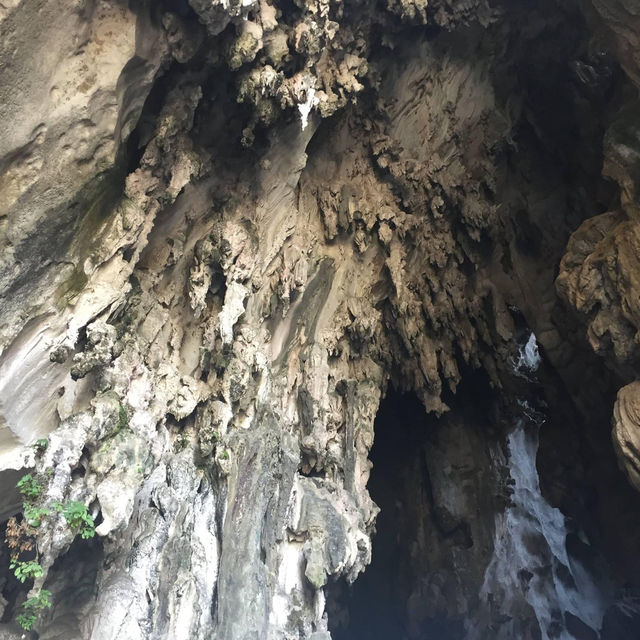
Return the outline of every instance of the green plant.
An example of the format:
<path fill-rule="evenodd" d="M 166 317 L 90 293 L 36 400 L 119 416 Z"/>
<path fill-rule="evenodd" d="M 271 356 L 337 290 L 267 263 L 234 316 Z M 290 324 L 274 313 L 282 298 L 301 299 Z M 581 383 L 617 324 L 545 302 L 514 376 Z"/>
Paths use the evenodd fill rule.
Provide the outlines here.
<path fill-rule="evenodd" d="M 23 603 L 22 608 L 22 613 L 17 616 L 16 620 L 21 627 L 27 631 L 31 630 L 37 619 L 40 612 L 47 608 L 51 608 L 51 592 L 44 589 L 40 591 L 38 595 L 30 598 Z"/>
<path fill-rule="evenodd" d="M 42 519 L 50 514 L 49 508 L 41 507 L 37 507 L 24 502 L 23 509 L 24 517 L 28 525 L 36 528 L 40 526 Z"/>
<path fill-rule="evenodd" d="M 77 501 L 71 501 L 64 504 L 59 501 L 53 501 L 46 506 L 36 506 L 35 502 L 43 492 L 43 485 L 32 474 L 25 474 L 16 485 L 20 492 L 26 500 L 23 504 L 23 518 L 20 522 L 15 518 L 10 518 L 7 524 L 5 539 L 11 551 L 10 568 L 18 580 L 23 583 L 28 580 L 38 578 L 44 575 L 44 570 L 36 559 L 25 561 L 18 560 L 20 553 L 36 549 L 37 528 L 41 525 L 43 518 L 55 512 L 63 514 L 68 526 L 83 539 L 95 537 L 95 523 L 85 504 Z M 42 589 L 38 595 L 30 598 L 22 605 L 22 612 L 16 616 L 17 623 L 26 631 L 31 630 L 42 610 L 51 607 L 51 592 Z"/>
<path fill-rule="evenodd" d="M 228 460 L 229 458 L 229 453 L 227 450 L 223 450 L 220 454 L 220 456 L 219 457 L 224 460 Z"/>
<path fill-rule="evenodd" d="M 10 569 L 13 570 L 14 574 L 19 581 L 23 583 L 30 579 L 34 579 L 43 575 L 43 570 L 39 563 L 35 560 L 25 561 L 20 561 L 15 557 L 13 557 L 10 562 Z"/>
<path fill-rule="evenodd" d="M 62 513 L 64 509 L 64 505 L 59 501 L 54 501 L 50 503 L 50 508 L 59 513 Z"/>
<path fill-rule="evenodd" d="M 40 495 L 43 488 L 36 478 L 35 478 L 30 474 L 25 474 L 18 482 L 16 486 L 22 495 L 26 498 L 32 500 L 37 499 Z"/>
<path fill-rule="evenodd" d="M 46 507 L 38 507 L 27 503 L 23 503 L 24 518 L 20 525 L 14 517 L 8 521 L 6 539 L 9 547 L 13 552 L 10 562 L 10 568 L 21 583 L 43 576 L 44 572 L 37 560 L 22 561 L 18 560 L 18 554 L 24 551 L 32 551 L 35 547 L 36 527 L 40 526 L 42 519 L 54 512 L 62 513 L 69 527 L 84 539 L 92 538 L 95 534 L 95 525 L 94 520 L 83 503 L 76 501 L 71 501 L 65 504 L 55 500 Z M 23 610 L 16 618 L 17 623 L 26 631 L 31 630 L 42 610 L 51 606 L 50 592 L 42 589 L 37 596 L 28 599 L 23 605 Z M 42 486 L 29 475 L 22 478 L 19 484 L 20 491 L 27 498 L 36 498 L 42 490 Z"/>
<path fill-rule="evenodd" d="M 63 514 L 70 527 L 78 533 L 82 539 L 86 539 L 94 537 L 95 533 L 95 523 L 93 517 L 88 512 L 86 505 L 77 501 L 72 501 L 63 506 Z"/>

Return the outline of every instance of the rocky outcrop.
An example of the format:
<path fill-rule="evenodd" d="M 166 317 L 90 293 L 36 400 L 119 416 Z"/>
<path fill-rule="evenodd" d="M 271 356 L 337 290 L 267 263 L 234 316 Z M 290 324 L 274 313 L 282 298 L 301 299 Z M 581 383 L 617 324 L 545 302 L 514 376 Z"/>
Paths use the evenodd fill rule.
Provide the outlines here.
<path fill-rule="evenodd" d="M 572 236 L 561 264 L 557 284 L 558 291 L 581 315 L 587 321 L 587 336 L 592 348 L 607 359 L 611 366 L 617 368 L 622 376 L 632 376 L 637 358 L 637 336 L 640 319 L 638 304 L 639 283 L 637 202 L 636 188 L 637 178 L 632 158 L 637 153 L 638 133 L 632 114 L 623 109 L 605 136 L 605 173 L 619 183 L 621 196 L 620 208 L 591 218 L 584 222 Z"/>
<path fill-rule="evenodd" d="M 0 219 L 3 248 L 0 275 L 3 300 L 0 323 L 2 408 L 0 422 L 2 467 L 15 465 L 15 447 L 48 434 L 60 421 L 56 407 L 59 392 L 77 393 L 66 372 L 49 359 L 49 351 L 75 345 L 79 330 L 122 295 L 121 286 L 132 270 L 122 258 L 122 249 L 142 232 L 143 219 L 133 210 L 109 216 L 123 192 L 124 148 L 160 67 L 168 55 L 167 45 L 146 14 L 135 15 L 121 3 L 42 3 L 23 1 L 8 5 L 2 20 L 3 97 L 0 117 L 8 129 L 0 150 L 2 165 Z"/>
<path fill-rule="evenodd" d="M 617 100 L 613 117 L 604 137 L 603 146 L 604 154 L 603 175 L 617 185 L 620 198 L 611 209 L 585 221 L 572 235 L 561 263 L 556 285 L 559 295 L 576 311 L 581 323 L 585 324 L 588 342 L 623 382 L 631 382 L 637 378 L 640 283 L 640 271 L 638 261 L 638 187 L 640 180 L 638 169 L 638 153 L 640 149 L 639 126 L 637 115 L 637 91 L 630 87 Z M 640 83 L 640 63 L 637 44 L 640 28 L 640 12 L 626 3 L 593 1 L 588 12 L 601 39 L 613 47 L 623 68 L 637 88 Z M 613 439 L 622 466 L 627 472 L 634 465 L 633 456 L 621 440 L 620 419 L 617 408 L 613 420 L 614 424 Z M 621 391 L 618 406 L 625 403 L 635 387 L 630 386 Z"/>
<path fill-rule="evenodd" d="M 613 442 L 624 471 L 631 483 L 636 489 L 640 490 L 639 459 L 639 452 L 638 439 L 640 432 L 638 406 L 638 383 L 634 382 L 622 388 L 618 393 L 613 416 Z"/>
<path fill-rule="evenodd" d="M 591 0 L 590 4 L 587 4 L 587 11 L 591 11 L 600 19 L 596 21 L 596 28 L 602 32 L 610 41 L 615 49 L 618 59 L 625 70 L 637 85 L 640 81 L 640 58 L 638 54 L 638 35 L 640 31 L 640 12 L 635 4 L 617 0 L 610 1 L 602 0 Z"/>
<path fill-rule="evenodd" d="M 372 8 L 371 3 L 170 1 L 125 3 L 112 0 L 43 3 L 24 0 L 0 6 L 4 98 L 0 117 L 9 130 L 0 153 L 0 237 L 3 243 L 0 297 L 0 474 L 10 488 L 28 470 L 40 487 L 29 506 L 43 510 L 38 526 L 18 514 L 42 571 L 24 586 L 7 570 L 0 576 L 4 610 L 0 637 L 19 637 L 14 618 L 27 597 L 49 590 L 55 606 L 40 611 L 39 638 L 118 639 L 187 638 L 329 638 L 332 585 L 352 583 L 371 561 L 377 509 L 368 492 L 376 413 L 390 385 L 416 395 L 426 412 L 441 417 L 437 439 L 424 448 L 431 504 L 400 516 L 426 529 L 414 554 L 416 576 L 407 589 L 413 635 L 431 618 L 468 630 L 478 611 L 478 590 L 493 551 L 496 509 L 489 497 L 508 480 L 489 452 L 505 446 L 507 434 L 486 417 L 475 423 L 455 391 L 478 370 L 487 378 L 481 394 L 515 396 L 518 342 L 527 326 L 534 330 L 569 402 L 588 415 L 611 391 L 600 364 L 590 359 L 554 289 L 557 266 L 573 231 L 556 283 L 561 296 L 577 309 L 593 347 L 613 364 L 613 384 L 634 372 L 636 311 L 635 286 L 633 122 L 618 119 L 605 136 L 606 172 L 620 184 L 620 205 L 600 177 L 605 119 L 627 84 L 613 57 L 589 46 L 590 32 L 577 6 L 546 0 L 532 10 L 512 3 L 391 2 Z M 95 525 L 95 538 L 79 540 L 63 508 L 68 504 L 84 504 Z M 1 506 L 6 516 L 19 513 L 21 496 L 14 490 Z M 423 469 L 419 462 L 401 478 L 409 486 Z M 523 604 L 522 620 L 545 627 Z M 495 619 L 517 610 L 491 609 Z"/>

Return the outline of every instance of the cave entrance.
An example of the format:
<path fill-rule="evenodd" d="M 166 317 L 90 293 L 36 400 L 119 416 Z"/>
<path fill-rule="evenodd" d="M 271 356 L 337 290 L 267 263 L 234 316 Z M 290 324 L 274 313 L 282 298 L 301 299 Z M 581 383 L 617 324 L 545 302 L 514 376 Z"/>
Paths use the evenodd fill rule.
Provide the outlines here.
<path fill-rule="evenodd" d="M 398 513 L 406 499 L 403 470 L 417 461 L 412 459 L 421 448 L 421 440 L 424 436 L 425 410 L 416 397 L 390 392 L 382 402 L 375 420 L 375 439 L 370 455 L 373 467 L 368 486 L 371 497 L 381 510 L 376 520 L 376 532 L 373 538 L 372 562 L 341 599 L 346 606 L 348 615 L 341 617 L 342 625 L 332 629 L 332 637 L 336 640 L 371 640 L 395 638 L 402 638 L 404 634 L 404 608 L 398 593 L 397 580 L 400 568 L 406 561 L 406 550 L 401 547 L 398 538 Z M 421 491 L 422 487 L 416 486 L 413 499 L 422 500 Z"/>
<path fill-rule="evenodd" d="M 472 372 L 464 377 L 455 398 L 445 398 L 452 409 L 440 417 L 428 413 L 415 395 L 404 395 L 390 389 L 376 416 L 374 444 L 369 456 L 373 464 L 368 486 L 371 497 L 380 508 L 372 541 L 372 562 L 351 586 L 339 580 L 328 588 L 327 607 L 330 629 L 334 640 L 459 640 L 464 636 L 469 612 L 473 607 L 490 557 L 498 481 L 491 462 L 491 447 L 499 433 L 492 427 L 494 396 L 485 375 Z"/>
<path fill-rule="evenodd" d="M 375 421 L 375 439 L 370 455 L 373 466 L 368 488 L 372 498 L 381 509 L 376 522 L 376 532 L 373 538 L 372 562 L 351 586 L 337 585 L 329 599 L 336 594 L 337 610 L 333 613 L 329 602 L 329 623 L 334 640 L 383 640 L 419 637 L 445 639 L 460 637 L 459 630 L 451 628 L 450 621 L 439 621 L 436 617 L 422 622 L 420 630 L 412 629 L 408 611 L 412 606 L 412 594 L 419 579 L 421 561 L 415 562 L 425 541 L 424 529 L 429 515 L 431 499 L 427 463 L 423 454 L 431 429 L 438 420 L 427 415 L 422 403 L 413 395 L 404 395 L 391 390 L 382 402 Z"/>

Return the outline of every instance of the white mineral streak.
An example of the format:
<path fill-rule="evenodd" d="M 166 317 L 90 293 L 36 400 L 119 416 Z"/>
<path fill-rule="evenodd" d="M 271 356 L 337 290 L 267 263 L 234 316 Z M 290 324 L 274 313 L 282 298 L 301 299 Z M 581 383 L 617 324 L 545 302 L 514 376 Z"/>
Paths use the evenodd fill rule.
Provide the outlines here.
<path fill-rule="evenodd" d="M 232 282 L 228 287 L 225 296 L 223 309 L 219 314 L 220 335 L 224 344 L 231 344 L 233 341 L 233 327 L 244 312 L 245 311 L 244 302 L 248 294 L 247 288 L 236 282 Z"/>
<path fill-rule="evenodd" d="M 304 583 L 304 557 L 302 552 L 303 542 L 294 540 L 289 540 L 282 545 L 280 566 L 278 571 L 277 586 L 273 597 L 269 619 L 270 626 L 275 631 L 286 627 L 291 609 L 291 600 L 294 590 L 301 591 Z"/>
<path fill-rule="evenodd" d="M 538 621 L 544 640 L 558 637 L 568 640 L 573 637 L 563 630 L 560 636 L 554 635 L 552 624 L 557 618 L 556 612 L 571 612 L 596 631 L 600 628 L 604 611 L 608 603 L 606 594 L 577 560 L 568 555 L 566 545 L 567 528 L 563 514 L 546 502 L 540 491 L 536 462 L 538 443 L 537 426 L 521 418 L 508 439 L 509 458 L 508 463 L 510 476 L 513 481 L 512 501 L 504 513 L 496 517 L 495 543 L 493 559 L 487 569 L 480 597 L 486 601 L 490 596 L 496 601 L 502 600 L 505 612 L 509 610 L 509 601 L 521 593 L 532 608 Z M 567 577 L 560 574 L 565 567 L 576 586 L 567 584 Z"/>
<path fill-rule="evenodd" d="M 564 612 L 570 612 L 596 631 L 600 629 L 604 612 L 609 603 L 606 587 L 602 582 L 596 585 L 595 579 L 578 560 L 568 553 L 566 544 L 568 532 L 565 518 L 560 510 L 549 505 L 541 493 L 536 462 L 538 447 L 538 430 L 545 419 L 526 401 L 522 400 L 518 402 L 522 412 L 507 440 L 508 454 L 506 463 L 512 483 L 510 501 L 505 511 L 496 516 L 493 557 L 486 571 L 480 596 L 483 601 L 499 607 L 500 612 L 507 615 L 514 614 L 522 597 L 533 609 L 544 640 L 555 638 L 569 640 L 573 637 L 564 628 Z M 530 333 L 527 342 L 519 348 L 519 358 L 513 370 L 518 375 L 533 374 L 538 368 L 541 360 L 534 334 Z M 560 625 L 561 631 L 553 628 Z M 501 457 L 496 455 L 496 463 Z"/>
<path fill-rule="evenodd" d="M 301 128 L 303 132 L 308 124 L 308 118 L 313 108 L 318 104 L 319 100 L 315 95 L 316 91 L 312 86 L 306 90 L 306 100 L 302 103 L 298 104 L 298 109 L 300 113 L 301 121 Z"/>
<path fill-rule="evenodd" d="M 30 444 L 37 439 L 45 436 L 56 424 L 56 404 L 58 399 L 57 392 L 65 380 L 65 372 L 50 362 L 48 355 L 51 343 L 51 337 L 56 332 L 51 330 L 50 323 L 45 318 L 44 322 L 35 322 L 32 326 L 25 329 L 11 346 L 0 358 L 0 469 L 13 468 L 20 468 L 21 462 L 17 453 L 22 445 Z"/>
<path fill-rule="evenodd" d="M 540 365 L 541 359 L 535 334 L 531 332 L 525 344 L 518 347 L 518 357 L 513 365 L 514 373 L 520 377 L 528 378 L 530 374 L 535 373 Z"/>

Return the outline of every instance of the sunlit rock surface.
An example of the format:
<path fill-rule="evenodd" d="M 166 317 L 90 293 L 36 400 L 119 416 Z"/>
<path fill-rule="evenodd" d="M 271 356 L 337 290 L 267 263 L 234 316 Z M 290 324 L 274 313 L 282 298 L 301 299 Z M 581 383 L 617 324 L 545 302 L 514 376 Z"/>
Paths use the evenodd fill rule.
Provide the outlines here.
<path fill-rule="evenodd" d="M 42 640 L 200 638 L 241 640 L 367 637 L 356 585 L 370 575 L 371 594 L 384 594 L 381 583 L 397 584 L 394 594 L 369 601 L 380 613 L 377 634 L 386 628 L 383 600 L 393 600 L 393 635 L 405 638 L 629 638 L 638 633 L 640 499 L 626 481 L 638 487 L 638 329 L 640 321 L 638 109 L 640 14 L 630 1 L 538 2 L 391 0 L 377 4 L 331 0 L 138 0 L 13 0 L 0 3 L 0 371 L 0 467 L 2 532 L 22 509 L 16 482 L 29 471 L 43 484 L 35 503 L 50 510 L 32 535 L 42 575 L 21 584 L 9 569 L 9 547 L 0 552 L 0 639 L 22 637 L 15 620 L 26 598 L 49 589 L 53 606 L 42 611 L 34 627 Z M 414 399 L 402 419 L 419 429 L 405 448 L 376 417 L 387 398 L 401 392 Z M 52 503 L 85 503 L 96 524 L 94 538 L 76 538 Z M 398 562 L 374 568 L 395 539 Z M 388 459 L 370 453 L 384 428 Z M 368 489 L 388 485 L 376 500 Z"/>

